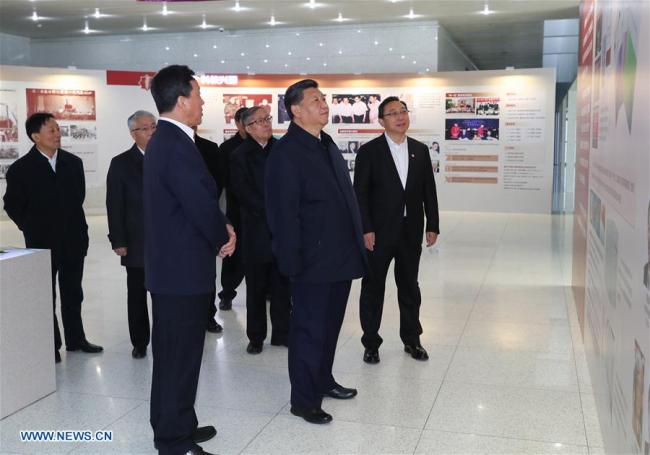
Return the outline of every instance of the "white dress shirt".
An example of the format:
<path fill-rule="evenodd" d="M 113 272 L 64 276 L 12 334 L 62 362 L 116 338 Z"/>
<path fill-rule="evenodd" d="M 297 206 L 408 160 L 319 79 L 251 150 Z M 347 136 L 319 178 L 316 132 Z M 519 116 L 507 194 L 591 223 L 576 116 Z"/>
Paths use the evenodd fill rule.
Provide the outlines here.
<path fill-rule="evenodd" d="M 58 153 L 58 149 L 57 149 L 51 158 L 40 150 L 39 151 L 48 161 L 53 171 L 56 173 L 56 166 Z"/>
<path fill-rule="evenodd" d="M 179 127 L 182 131 L 188 135 L 193 142 L 195 141 L 194 136 L 195 134 L 193 129 L 187 125 L 170 118 L 165 117 L 161 116 L 158 120 L 163 120 L 173 124 Z"/>
<path fill-rule="evenodd" d="M 385 133 L 385 137 L 389 146 L 390 151 L 399 175 L 403 188 L 405 188 L 408 174 L 409 163 L 408 146 L 408 142 L 406 136 L 401 144 L 398 144 L 391 139 L 388 134 Z M 404 212 L 404 216 L 407 216 L 405 205 Z"/>

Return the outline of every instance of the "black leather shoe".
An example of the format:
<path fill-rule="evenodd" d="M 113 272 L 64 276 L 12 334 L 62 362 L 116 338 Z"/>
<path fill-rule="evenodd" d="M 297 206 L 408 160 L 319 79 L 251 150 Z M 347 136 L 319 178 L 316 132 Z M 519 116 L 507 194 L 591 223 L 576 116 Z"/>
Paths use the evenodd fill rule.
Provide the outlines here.
<path fill-rule="evenodd" d="M 259 343 L 249 342 L 249 343 L 246 349 L 247 353 L 252 354 L 258 354 L 262 352 L 263 348 L 263 344 Z"/>
<path fill-rule="evenodd" d="M 200 446 L 196 446 L 185 453 L 185 455 L 215 455 L 211 453 L 204 451 Z"/>
<path fill-rule="evenodd" d="M 357 395 L 357 390 L 353 388 L 347 388 L 340 385 L 336 383 L 336 386 L 330 390 L 324 393 L 324 395 L 335 399 L 342 399 L 340 400 L 351 399 Z"/>
<path fill-rule="evenodd" d="M 370 348 L 366 348 L 364 351 L 363 360 L 365 363 L 372 364 L 376 364 L 380 362 L 380 358 L 378 353 L 378 349 Z"/>
<path fill-rule="evenodd" d="M 132 357 L 136 359 L 143 358 L 145 357 L 147 352 L 147 348 L 145 347 L 134 347 L 132 351 Z"/>
<path fill-rule="evenodd" d="M 213 319 L 211 319 L 208 323 L 207 330 L 208 332 L 213 333 L 219 333 L 223 332 L 223 327 Z"/>
<path fill-rule="evenodd" d="M 193 442 L 198 443 L 204 442 L 209 440 L 213 438 L 217 433 L 216 429 L 212 426 L 208 425 L 209 426 L 197 427 L 192 434 L 192 438 Z"/>
<path fill-rule="evenodd" d="M 98 353 L 103 351 L 103 347 L 91 343 L 86 340 L 84 340 L 81 344 L 77 345 L 70 346 L 66 346 L 66 351 L 75 351 L 80 350 L 86 353 Z"/>
<path fill-rule="evenodd" d="M 232 301 L 231 299 L 227 299 L 223 298 L 225 299 L 221 299 L 219 303 L 219 309 L 225 311 L 231 310 L 232 306 Z"/>
<path fill-rule="evenodd" d="M 55 363 L 60 363 L 61 361 L 61 356 L 59 351 L 57 350 L 55 350 Z"/>
<path fill-rule="evenodd" d="M 291 413 L 296 416 L 301 417 L 306 421 L 310 423 L 317 424 L 324 424 L 328 423 L 332 421 L 332 416 L 321 409 L 320 408 L 304 410 L 296 408 L 292 406 L 290 410 Z"/>
<path fill-rule="evenodd" d="M 420 345 L 404 345 L 404 351 L 409 354 L 410 354 L 412 358 L 421 361 L 425 361 L 429 359 L 428 355 L 425 349 Z"/>

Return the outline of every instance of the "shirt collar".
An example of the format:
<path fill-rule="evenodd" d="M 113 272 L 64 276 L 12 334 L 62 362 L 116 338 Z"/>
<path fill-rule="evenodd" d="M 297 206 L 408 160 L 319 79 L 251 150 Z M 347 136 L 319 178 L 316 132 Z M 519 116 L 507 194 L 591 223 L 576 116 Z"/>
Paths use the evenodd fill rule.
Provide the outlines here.
<path fill-rule="evenodd" d="M 46 154 L 36 147 L 36 148 L 42 156 L 43 156 L 50 162 L 56 162 L 58 155 L 58 149 L 56 150 L 52 156 L 53 157 L 50 157 Z"/>
<path fill-rule="evenodd" d="M 400 144 L 397 143 L 391 139 L 389 135 L 385 132 L 384 134 L 390 148 L 398 148 L 404 146 L 407 142 L 407 137 L 405 137 L 404 141 Z"/>
<path fill-rule="evenodd" d="M 195 134 L 193 129 L 187 125 L 170 118 L 162 116 L 158 120 L 163 120 L 173 124 L 180 128 L 194 143 L 195 141 L 194 134 Z"/>

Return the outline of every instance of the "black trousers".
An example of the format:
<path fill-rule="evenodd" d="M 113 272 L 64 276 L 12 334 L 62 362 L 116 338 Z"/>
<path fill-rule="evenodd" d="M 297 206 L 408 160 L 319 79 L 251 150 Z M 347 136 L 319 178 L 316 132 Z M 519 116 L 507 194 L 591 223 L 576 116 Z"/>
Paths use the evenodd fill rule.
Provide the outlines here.
<path fill-rule="evenodd" d="M 206 316 L 209 310 L 209 294 L 193 295 L 169 295 L 152 293 L 153 322 L 152 337 L 153 366 L 150 413 L 150 421 L 154 434 L 154 439 L 160 454 L 183 454 L 196 445 L 191 438 L 192 432 L 197 428 L 198 422 L 194 407 L 203 351 L 207 320 Z"/>
<path fill-rule="evenodd" d="M 337 342 L 344 316 L 352 281 L 329 283 L 309 283 L 295 282 L 291 283 L 291 292 L 293 305 L 291 315 L 289 345 L 289 374 L 291 385 L 291 405 L 303 409 L 320 408 L 324 392 L 332 389 L 336 384 L 332 374 L 332 370 Z"/>
<path fill-rule="evenodd" d="M 147 292 L 145 286 L 144 267 L 126 267 L 127 275 L 127 302 L 129 330 L 131 342 L 134 347 L 139 347 L 146 348 L 150 341 L 150 326 L 149 315 L 147 305 Z"/>
<path fill-rule="evenodd" d="M 54 320 L 55 350 L 59 350 L 62 346 L 62 341 L 57 319 L 56 314 L 56 284 L 57 274 L 59 284 L 61 312 L 66 347 L 71 348 L 76 348 L 86 340 L 81 314 L 81 306 L 83 299 L 82 281 L 84 265 L 84 257 L 76 259 L 59 260 L 51 262 Z"/>
<path fill-rule="evenodd" d="M 247 323 L 246 332 L 250 341 L 254 343 L 262 343 L 267 336 L 266 294 L 268 289 L 270 295 L 270 316 L 272 327 L 271 343 L 276 344 L 288 343 L 289 319 L 291 304 L 288 278 L 281 276 L 276 261 L 261 263 L 249 263 L 245 264 L 246 274 L 246 293 Z"/>
<path fill-rule="evenodd" d="M 364 123 L 365 118 L 365 114 L 361 114 L 363 115 L 354 115 L 354 123 Z"/>
<path fill-rule="evenodd" d="M 362 278 L 360 298 L 360 318 L 363 331 L 362 344 L 367 348 L 378 348 L 383 341 L 379 334 L 384 302 L 385 286 L 388 269 L 391 261 L 395 259 L 394 274 L 398 292 L 398 302 L 400 313 L 400 337 L 403 343 L 411 345 L 419 343 L 419 337 L 422 332 L 422 328 L 419 320 L 419 311 L 421 303 L 421 295 L 418 282 L 419 263 L 422 249 L 420 245 L 415 245 L 403 239 L 399 244 L 392 246 L 375 245 L 374 251 L 368 251 L 368 256 L 370 271 L 367 277 Z"/>

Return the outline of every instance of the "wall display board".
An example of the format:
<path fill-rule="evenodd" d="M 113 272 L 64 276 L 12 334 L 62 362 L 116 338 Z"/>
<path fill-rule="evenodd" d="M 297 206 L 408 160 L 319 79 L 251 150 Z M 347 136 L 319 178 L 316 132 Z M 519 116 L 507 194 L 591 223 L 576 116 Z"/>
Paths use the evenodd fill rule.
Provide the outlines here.
<path fill-rule="evenodd" d="M 454 210 L 550 213 L 551 207 L 555 73 L 553 69 L 453 72 L 422 76 L 392 75 L 357 76 L 351 75 L 309 75 L 318 81 L 330 107 L 330 121 L 325 130 L 335 139 L 353 174 L 356 153 L 360 146 L 383 132 L 378 117 L 378 106 L 387 96 L 398 96 L 408 104 L 411 122 L 409 134 L 429 147 L 438 188 L 441 210 Z M 84 158 L 89 189 L 87 207 L 102 210 L 105 175 L 112 157 L 131 146 L 125 118 L 137 109 L 156 111 L 148 88 L 154 72 L 120 71 L 74 71 L 2 66 L 3 88 L 1 106 L 21 129 L 26 115 L 35 110 L 49 110 L 55 113 L 62 128 L 63 147 Z M 233 117 L 239 107 L 263 106 L 273 117 L 274 135 L 280 136 L 285 133 L 290 121 L 283 103 L 286 86 L 306 76 L 292 75 L 225 75 L 207 74 L 198 77 L 204 100 L 204 118 L 198 133 L 218 143 L 236 133 Z M 28 139 L 8 132 L 4 136 L 13 139 L 12 145 L 2 146 L 8 158 L 0 159 L 0 165 L 7 165 L 29 149 Z"/>
<path fill-rule="evenodd" d="M 650 454 L 650 232 L 650 88 L 647 82 L 650 77 L 650 4 L 643 2 L 589 0 L 581 4 L 581 54 L 578 87 L 578 152 L 575 231 L 576 237 L 574 261 L 584 273 L 584 338 L 605 446 L 608 453 Z"/>

